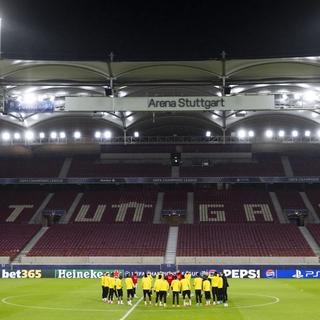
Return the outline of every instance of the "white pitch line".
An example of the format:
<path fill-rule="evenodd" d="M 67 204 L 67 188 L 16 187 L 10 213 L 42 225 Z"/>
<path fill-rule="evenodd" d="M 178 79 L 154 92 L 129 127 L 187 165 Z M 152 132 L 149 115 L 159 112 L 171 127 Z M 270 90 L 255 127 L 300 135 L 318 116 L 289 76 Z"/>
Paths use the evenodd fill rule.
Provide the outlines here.
<path fill-rule="evenodd" d="M 119 319 L 120 320 L 125 320 L 134 310 L 142 300 L 143 298 L 141 297 L 126 313 L 124 316 Z"/>

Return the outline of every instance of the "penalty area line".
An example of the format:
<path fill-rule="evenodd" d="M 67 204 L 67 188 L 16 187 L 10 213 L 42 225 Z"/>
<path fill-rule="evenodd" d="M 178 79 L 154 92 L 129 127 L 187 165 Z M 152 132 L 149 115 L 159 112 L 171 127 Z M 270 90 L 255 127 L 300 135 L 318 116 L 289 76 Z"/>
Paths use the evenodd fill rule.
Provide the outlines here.
<path fill-rule="evenodd" d="M 120 320 L 125 320 L 134 310 L 142 300 L 143 298 L 141 297 L 130 309 L 126 312 L 124 316 L 119 319 Z"/>

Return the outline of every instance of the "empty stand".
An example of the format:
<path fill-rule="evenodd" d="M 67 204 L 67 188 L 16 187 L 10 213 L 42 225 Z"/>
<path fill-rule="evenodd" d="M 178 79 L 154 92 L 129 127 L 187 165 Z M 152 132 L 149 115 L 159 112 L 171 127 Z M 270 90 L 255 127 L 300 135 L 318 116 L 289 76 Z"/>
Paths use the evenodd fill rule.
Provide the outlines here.
<path fill-rule="evenodd" d="M 74 158 L 67 176 L 72 177 L 137 177 L 158 177 L 162 176 L 171 177 L 171 168 L 169 165 L 153 164 L 149 163 L 133 164 L 122 163 L 116 164 L 111 164 L 102 162 L 102 160 L 95 158 Z"/>
<path fill-rule="evenodd" d="M 164 256 L 166 247 L 168 234 L 168 226 L 164 225 L 154 225 L 98 224 L 69 224 L 65 225 L 55 225 L 50 228 L 29 253 L 28 256 Z"/>
<path fill-rule="evenodd" d="M 230 223 L 253 222 L 278 222 L 277 216 L 268 193 L 263 191 L 249 190 L 242 190 L 220 191 L 209 189 L 201 189 L 194 192 L 194 203 L 195 223 L 210 223 L 226 222 Z"/>
<path fill-rule="evenodd" d="M 310 232 L 311 233 L 313 237 L 316 241 L 319 247 L 320 245 L 320 225 L 318 224 L 308 224 L 307 227 Z"/>
<path fill-rule="evenodd" d="M 307 209 L 298 191 L 277 191 L 276 194 L 278 198 L 280 204 L 282 208 L 282 210 L 287 209 Z"/>
<path fill-rule="evenodd" d="M 180 225 L 179 230 L 177 256 L 275 256 L 314 256 L 313 252 L 297 227 L 293 225 L 273 224 L 274 225 L 264 224 L 220 224 L 216 225 L 203 224 L 199 225 Z"/>
<path fill-rule="evenodd" d="M 308 190 L 306 193 L 309 200 L 318 216 L 320 219 L 320 190 Z"/>
<path fill-rule="evenodd" d="M 57 177 L 64 162 L 64 158 L 22 158 L 18 159 L 0 159 L 0 178 L 13 177 L 19 178 L 32 177 Z"/>
<path fill-rule="evenodd" d="M 187 191 L 183 190 L 176 190 L 172 191 L 166 191 L 164 194 L 163 205 L 163 209 L 168 210 L 174 210 L 179 209 L 186 210 L 187 206 Z"/>
<path fill-rule="evenodd" d="M 1 190 L 0 207 L 0 223 L 8 222 L 21 223 L 28 223 L 39 207 L 45 198 L 48 192 L 43 191 L 29 190 L 20 189 L 20 190 Z"/>
<path fill-rule="evenodd" d="M 320 176 L 320 165 L 319 158 L 317 158 L 309 156 L 290 156 L 289 160 L 293 171 L 294 176 Z"/>
<path fill-rule="evenodd" d="M 136 222 L 153 223 L 154 211 L 157 198 L 157 193 L 154 189 L 146 190 L 139 190 L 135 191 L 126 189 L 121 191 L 93 190 L 85 192 L 79 203 L 71 220 L 74 222 L 88 222 L 119 223 L 132 223 Z"/>
<path fill-rule="evenodd" d="M 244 176 L 284 176 L 284 172 L 282 164 L 280 158 L 277 156 L 272 156 L 261 156 L 255 159 L 250 162 L 246 162 L 232 161 L 231 160 L 222 162 L 221 160 L 213 162 L 210 166 L 182 166 L 180 169 L 180 176 L 187 177 L 192 177 L 229 176 L 237 176 L 235 177 Z"/>
<path fill-rule="evenodd" d="M 0 224 L 0 256 L 8 256 L 12 258 L 16 256 L 25 246 L 40 229 L 42 227 L 39 225 L 29 225 L 15 224 L 11 224 L 5 223 L 7 224 Z"/>

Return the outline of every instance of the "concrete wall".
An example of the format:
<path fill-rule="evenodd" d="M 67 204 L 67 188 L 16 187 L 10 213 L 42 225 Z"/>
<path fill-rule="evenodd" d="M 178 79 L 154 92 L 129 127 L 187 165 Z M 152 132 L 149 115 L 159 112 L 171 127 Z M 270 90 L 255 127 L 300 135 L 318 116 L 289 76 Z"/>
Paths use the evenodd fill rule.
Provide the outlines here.
<path fill-rule="evenodd" d="M 121 264 L 132 265 L 136 265 L 140 264 L 147 265 L 159 265 L 164 263 L 164 259 L 161 255 L 161 257 L 22 257 L 21 264 L 49 265 L 66 265 L 71 264 L 69 265 L 85 264 L 96 265 L 94 264 L 101 265 L 117 265 Z"/>
<path fill-rule="evenodd" d="M 8 257 L 0 257 L 0 264 L 9 264 L 10 262 L 10 258 Z"/>
<path fill-rule="evenodd" d="M 319 257 L 183 257 L 179 256 L 181 257 L 176 257 L 176 264 L 179 265 L 240 265 L 312 265 L 319 264 Z"/>

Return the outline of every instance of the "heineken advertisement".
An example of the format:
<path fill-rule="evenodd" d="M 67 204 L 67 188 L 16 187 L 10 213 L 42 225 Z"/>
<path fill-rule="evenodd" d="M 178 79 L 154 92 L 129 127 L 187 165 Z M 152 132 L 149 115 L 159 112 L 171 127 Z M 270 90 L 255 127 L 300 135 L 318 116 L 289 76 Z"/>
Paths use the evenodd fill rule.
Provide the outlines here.
<path fill-rule="evenodd" d="M 250 95 L 248 96 L 227 96 L 223 97 L 215 96 L 193 97 L 125 97 L 121 98 L 99 97 L 66 97 L 65 107 L 65 111 L 78 111 L 99 112 L 110 111 L 114 112 L 121 111 L 149 111 L 153 112 L 160 111 L 192 111 L 227 110 L 260 110 L 275 109 L 275 99 L 273 95 L 260 96 L 258 95 Z"/>

